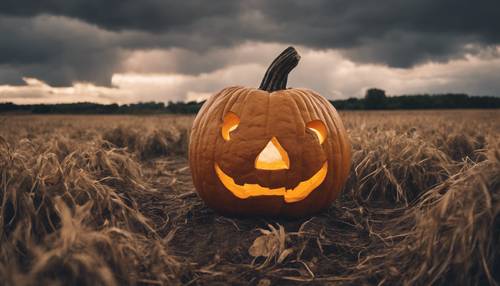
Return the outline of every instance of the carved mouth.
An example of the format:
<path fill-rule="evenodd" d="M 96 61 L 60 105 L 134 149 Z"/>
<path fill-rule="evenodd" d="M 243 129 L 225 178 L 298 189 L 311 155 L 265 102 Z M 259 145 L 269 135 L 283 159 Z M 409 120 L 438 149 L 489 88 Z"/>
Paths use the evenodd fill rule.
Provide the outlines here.
<path fill-rule="evenodd" d="M 237 197 L 241 199 L 246 199 L 250 197 L 263 196 L 283 196 L 286 203 L 291 203 L 300 201 L 304 199 L 323 182 L 327 173 L 328 165 L 326 161 L 321 168 L 313 175 L 308 179 L 299 183 L 297 186 L 292 189 L 286 189 L 285 187 L 277 188 L 269 188 L 261 186 L 258 184 L 249 184 L 239 185 L 228 175 L 215 163 L 215 171 L 223 185 Z"/>

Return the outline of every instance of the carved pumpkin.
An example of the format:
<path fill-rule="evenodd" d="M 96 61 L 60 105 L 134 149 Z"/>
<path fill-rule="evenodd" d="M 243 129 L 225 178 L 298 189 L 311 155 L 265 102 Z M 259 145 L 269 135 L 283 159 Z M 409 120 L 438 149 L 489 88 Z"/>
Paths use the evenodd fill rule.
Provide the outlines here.
<path fill-rule="evenodd" d="M 351 158 L 349 141 L 339 115 L 327 100 L 312 90 L 286 87 L 288 73 L 297 65 L 300 57 L 293 47 L 289 47 L 276 58 L 267 71 L 259 89 L 243 87 L 228 87 L 208 99 L 196 117 L 191 132 L 189 150 L 189 160 L 194 184 L 198 193 L 208 206 L 224 214 L 270 216 L 301 216 L 315 213 L 329 206 L 338 196 L 349 173 Z"/>

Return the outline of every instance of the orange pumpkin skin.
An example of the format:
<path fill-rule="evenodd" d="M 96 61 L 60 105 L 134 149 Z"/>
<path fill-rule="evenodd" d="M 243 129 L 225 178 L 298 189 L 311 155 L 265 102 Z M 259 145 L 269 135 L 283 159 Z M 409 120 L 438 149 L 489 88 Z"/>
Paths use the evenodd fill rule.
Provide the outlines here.
<path fill-rule="evenodd" d="M 241 87 L 230 87 L 224 89 L 207 100 L 194 121 L 190 137 L 189 152 L 189 162 L 195 187 L 200 196 L 208 206 L 221 213 L 229 215 L 274 216 L 299 217 L 316 213 L 330 206 L 340 193 L 349 173 L 351 161 L 351 150 L 347 134 L 338 113 L 326 99 L 313 91 L 305 89 L 282 89 L 269 92 L 265 90 Z M 248 197 L 242 198 L 224 184 L 216 170 L 221 170 L 239 186 L 258 184 L 261 193 L 268 189 L 276 193 L 285 188 L 287 194 L 298 193 L 299 185 L 313 177 L 327 167 L 326 176 L 321 180 L 316 180 L 318 185 L 304 197 L 287 202 L 284 195 L 255 195 L 249 190 Z M 289 167 L 285 169 L 271 170 L 256 168 L 256 159 L 273 137 L 286 152 L 289 160 Z M 230 134 L 230 139 L 224 138 L 221 132 L 227 113 L 235 114 L 239 119 L 239 124 Z M 325 126 L 326 134 L 323 143 L 312 129 L 308 128 L 308 123 L 320 120 Z"/>

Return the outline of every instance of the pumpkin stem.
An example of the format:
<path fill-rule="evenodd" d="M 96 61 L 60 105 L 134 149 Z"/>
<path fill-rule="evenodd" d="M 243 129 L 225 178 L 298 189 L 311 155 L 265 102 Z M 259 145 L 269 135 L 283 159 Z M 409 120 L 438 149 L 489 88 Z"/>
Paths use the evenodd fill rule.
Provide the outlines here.
<path fill-rule="evenodd" d="M 259 89 L 264 90 L 270 92 L 286 89 L 288 75 L 292 69 L 296 67 L 300 59 L 300 55 L 298 53 L 295 48 L 290 46 L 281 53 L 271 64 L 267 70 L 261 83 Z"/>

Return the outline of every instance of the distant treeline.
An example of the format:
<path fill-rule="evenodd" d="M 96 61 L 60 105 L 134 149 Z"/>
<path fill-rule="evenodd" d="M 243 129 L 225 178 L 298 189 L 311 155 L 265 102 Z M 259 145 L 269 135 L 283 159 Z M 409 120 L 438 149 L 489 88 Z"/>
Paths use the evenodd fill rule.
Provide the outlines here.
<path fill-rule="evenodd" d="M 193 102 L 170 102 L 166 105 L 162 102 L 142 102 L 131 104 L 117 105 L 119 104 L 101 104 L 85 102 L 58 104 L 36 104 L 18 105 L 10 102 L 4 103 L 0 103 L 0 112 L 13 112 L 22 113 L 45 114 L 149 114 L 164 113 L 187 114 L 194 114 L 200 109 L 203 102 Z"/>
<path fill-rule="evenodd" d="M 331 101 L 336 108 L 342 110 L 361 110 L 384 109 L 460 109 L 475 108 L 479 109 L 486 108 L 500 108 L 500 97 L 486 96 L 469 96 L 466 94 L 452 94 L 454 93 L 442 94 L 404 95 L 386 97 L 384 90 L 373 88 L 367 91 L 364 98 L 351 98 L 344 100 L 337 100 Z"/>
<path fill-rule="evenodd" d="M 330 102 L 339 110 L 363 110 L 386 109 L 428 109 L 477 108 L 500 108 L 500 97 L 486 96 L 469 96 L 465 94 L 405 95 L 386 97 L 385 91 L 373 88 L 368 90 L 364 98 L 351 98 L 344 100 L 335 100 Z M 116 104 L 100 104 L 84 102 L 82 103 L 18 105 L 10 102 L 4 103 L 0 103 L 0 113 L 5 112 L 42 114 L 154 114 L 159 113 L 182 114 L 193 114 L 198 112 L 204 102 L 170 102 L 166 105 L 162 102 L 144 102 L 120 105 Z"/>

